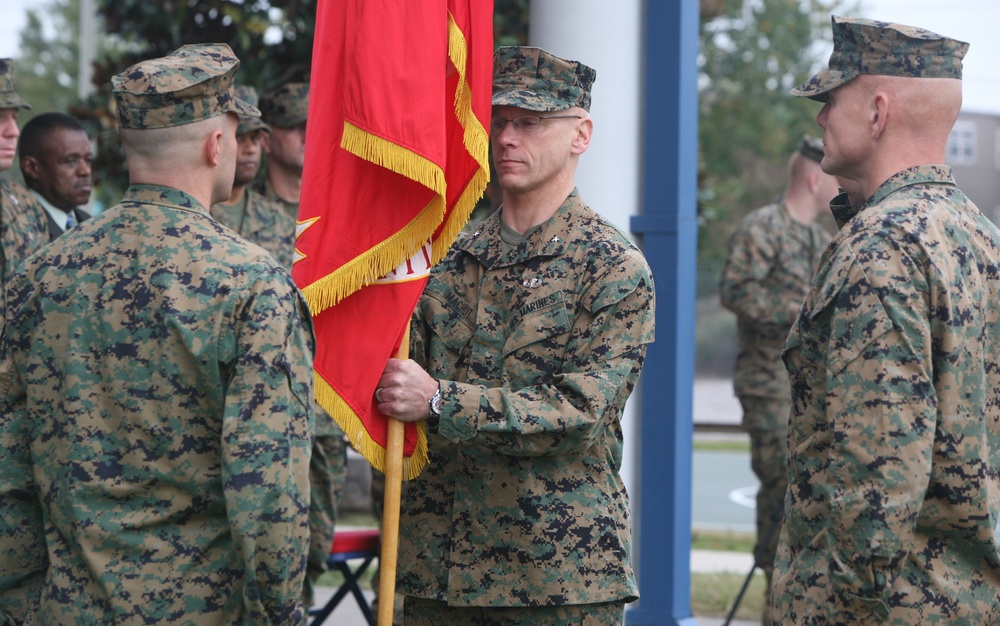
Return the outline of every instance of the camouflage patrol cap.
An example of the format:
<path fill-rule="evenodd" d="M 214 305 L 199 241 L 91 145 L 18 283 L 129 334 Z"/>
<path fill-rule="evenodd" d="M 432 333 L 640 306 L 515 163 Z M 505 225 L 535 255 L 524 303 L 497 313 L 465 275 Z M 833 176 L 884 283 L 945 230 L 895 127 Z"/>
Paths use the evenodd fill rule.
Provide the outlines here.
<path fill-rule="evenodd" d="M 307 116 L 309 89 L 308 83 L 286 83 L 271 90 L 262 96 L 259 105 L 262 113 L 262 117 L 268 124 L 281 128 L 290 128 L 306 122 Z"/>
<path fill-rule="evenodd" d="M 805 82 L 791 90 L 792 95 L 806 97 L 822 102 L 826 102 L 828 92 L 862 75 L 878 75 L 925 78 L 962 78 L 962 61 L 969 47 L 967 43 L 945 37 L 921 28 L 872 20 L 832 16 L 834 48 L 827 67 Z"/>
<path fill-rule="evenodd" d="M 8 58 L 0 59 L 0 109 L 20 108 L 31 109 L 24 99 L 15 91 L 14 78 L 14 71 L 13 60 Z"/>
<path fill-rule="evenodd" d="M 580 107 L 589 111 L 591 100 L 591 88 L 596 76 L 595 70 L 579 62 L 560 58 L 540 48 L 521 46 L 504 46 L 497 49 L 494 55 L 493 91 L 492 102 L 493 106 L 511 106 L 533 111 L 546 112 L 565 110 L 571 107 Z"/>
<path fill-rule="evenodd" d="M 270 132 L 270 127 L 258 116 L 240 115 L 237 131 L 237 135 L 241 135 L 253 132 L 259 130 Z M 256 106 L 258 102 L 258 96 L 254 87 L 246 85 L 234 85 L 234 91 L 237 98 L 251 105 Z"/>
<path fill-rule="evenodd" d="M 233 78 L 239 66 L 239 61 L 226 44 L 198 44 L 183 46 L 166 56 L 140 62 L 111 78 L 117 107 L 119 124 L 121 128 L 147 129 L 177 126 L 208 119 L 227 112 L 232 112 L 240 116 L 259 116 L 260 112 L 256 107 L 237 98 L 232 87 Z"/>
<path fill-rule="evenodd" d="M 808 135 L 804 135 L 798 149 L 798 153 L 816 162 L 821 162 L 825 153 L 824 146 L 821 139 L 814 138 Z"/>

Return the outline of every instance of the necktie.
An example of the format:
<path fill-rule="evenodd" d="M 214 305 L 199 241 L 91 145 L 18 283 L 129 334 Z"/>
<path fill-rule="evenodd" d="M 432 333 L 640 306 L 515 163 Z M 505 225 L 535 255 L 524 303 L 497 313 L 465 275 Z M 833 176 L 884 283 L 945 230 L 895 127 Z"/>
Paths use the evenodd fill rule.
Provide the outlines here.
<path fill-rule="evenodd" d="M 77 223 L 74 212 L 70 210 L 67 215 L 67 218 L 65 230 L 68 230 L 76 225 Z"/>

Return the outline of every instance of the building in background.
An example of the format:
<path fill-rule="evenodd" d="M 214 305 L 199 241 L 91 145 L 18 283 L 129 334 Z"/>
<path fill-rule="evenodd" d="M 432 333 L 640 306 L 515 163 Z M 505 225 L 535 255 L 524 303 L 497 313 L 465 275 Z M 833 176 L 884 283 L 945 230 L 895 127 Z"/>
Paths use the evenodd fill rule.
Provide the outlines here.
<path fill-rule="evenodd" d="M 995 223 L 1000 224 L 1000 114 L 980 113 L 962 110 L 951 132 L 947 147 L 946 161 L 953 169 L 954 175 L 959 186 L 979 208 L 983 213 Z"/>

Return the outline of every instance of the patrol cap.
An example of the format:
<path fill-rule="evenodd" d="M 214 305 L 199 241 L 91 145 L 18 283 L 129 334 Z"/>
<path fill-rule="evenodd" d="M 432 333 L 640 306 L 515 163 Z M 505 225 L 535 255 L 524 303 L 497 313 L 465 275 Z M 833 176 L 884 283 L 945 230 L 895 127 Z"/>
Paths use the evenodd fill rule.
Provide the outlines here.
<path fill-rule="evenodd" d="M 233 79 L 240 63 L 226 44 L 195 44 L 184 46 L 165 56 L 140 62 L 111 78 L 117 107 L 119 125 L 123 128 L 144 129 L 172 127 L 204 120 L 228 112 L 243 116 L 259 116 L 260 112 L 256 107 L 237 98 L 232 87 Z"/>
<path fill-rule="evenodd" d="M 270 132 L 270 128 L 259 116 L 241 115 L 239 117 L 239 124 L 237 130 L 237 135 L 241 135 L 253 132 L 259 130 Z M 237 98 L 251 105 L 257 106 L 258 101 L 258 96 L 255 88 L 247 85 L 234 85 L 234 91 Z"/>
<path fill-rule="evenodd" d="M 562 59 L 540 48 L 523 46 L 506 46 L 497 48 L 494 54 L 494 65 L 492 105 L 497 106 L 511 106 L 533 111 L 546 112 L 565 110 L 571 107 L 580 107 L 589 111 L 591 100 L 591 88 L 596 76 L 595 70 L 577 61 Z"/>
<path fill-rule="evenodd" d="M 14 71 L 13 60 L 9 58 L 0 59 L 0 109 L 20 108 L 31 109 L 24 99 L 15 91 L 14 78 Z"/>
<path fill-rule="evenodd" d="M 801 141 L 798 149 L 798 153 L 816 162 L 821 162 L 825 153 L 824 147 L 821 139 L 815 138 L 808 135 L 804 135 Z"/>
<path fill-rule="evenodd" d="M 263 120 L 272 126 L 283 128 L 290 128 L 306 122 L 307 116 L 309 89 L 309 83 L 286 83 L 269 91 L 262 96 L 259 103 Z"/>
<path fill-rule="evenodd" d="M 791 90 L 792 95 L 806 97 L 822 102 L 826 101 L 828 92 L 864 74 L 924 78 L 962 78 L 962 61 L 969 47 L 967 43 L 945 37 L 921 28 L 872 20 L 832 16 L 834 49 L 826 69 L 822 70 L 810 79 Z"/>

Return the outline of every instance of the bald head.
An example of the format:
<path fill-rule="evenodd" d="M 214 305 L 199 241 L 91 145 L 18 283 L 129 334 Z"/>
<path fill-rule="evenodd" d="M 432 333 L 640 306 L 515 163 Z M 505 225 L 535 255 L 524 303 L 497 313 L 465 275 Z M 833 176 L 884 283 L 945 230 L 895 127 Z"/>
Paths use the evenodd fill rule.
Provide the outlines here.
<path fill-rule="evenodd" d="M 783 199 L 786 207 L 796 220 L 803 223 L 810 223 L 828 211 L 829 202 L 837 193 L 836 180 L 822 170 L 819 162 L 797 151 L 789 158 L 786 189 Z"/>
<path fill-rule="evenodd" d="M 184 125 L 148 129 L 120 128 L 122 142 L 128 165 L 129 176 L 131 184 L 155 184 L 186 191 L 207 206 L 227 199 L 232 191 L 236 161 L 238 117 L 234 114 L 227 113 Z"/>
<path fill-rule="evenodd" d="M 962 101 L 962 80 L 950 78 L 918 78 L 875 76 L 866 76 L 872 91 L 886 93 L 890 103 L 890 117 L 888 129 L 894 138 L 897 133 L 902 140 L 940 144 L 942 149 L 960 112 Z"/>

